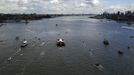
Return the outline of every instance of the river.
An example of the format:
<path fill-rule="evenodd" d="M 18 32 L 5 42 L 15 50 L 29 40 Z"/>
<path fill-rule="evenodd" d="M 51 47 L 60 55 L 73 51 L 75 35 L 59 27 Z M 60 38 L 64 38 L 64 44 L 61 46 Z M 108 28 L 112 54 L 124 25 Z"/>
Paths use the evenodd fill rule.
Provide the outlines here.
<path fill-rule="evenodd" d="M 59 17 L 55 18 L 38 20 L 32 21 L 27 24 L 23 23 L 7 23 L 4 25 L 0 27 L 0 75 L 134 75 L 134 48 L 128 49 L 127 47 L 130 45 L 134 46 L 134 38 L 129 37 L 134 36 L 134 28 L 124 23 L 118 23 L 114 21 L 110 21 L 103 19 L 104 20 L 97 19 L 93 19 L 89 18 L 86 16 L 66 16 L 64 17 Z M 60 48 L 56 46 L 56 42 L 58 38 L 64 38 L 66 45 L 66 46 Z M 25 48 L 20 48 L 21 41 L 25 40 L 24 39 L 28 41 L 28 46 Z M 109 46 L 104 46 L 103 42 L 104 38 L 108 40 L 110 44 Z M 101 64 L 103 66 L 103 70 L 96 68 L 95 64 L 98 64 L 97 63 Z M 119 50 L 124 52 L 125 53 L 121 55 L 117 53 Z M 14 38 L 19 37 L 18 41 Z M 11 61 L 7 60 L 11 59 Z M 55 25 L 58 24 L 58 26 Z"/>

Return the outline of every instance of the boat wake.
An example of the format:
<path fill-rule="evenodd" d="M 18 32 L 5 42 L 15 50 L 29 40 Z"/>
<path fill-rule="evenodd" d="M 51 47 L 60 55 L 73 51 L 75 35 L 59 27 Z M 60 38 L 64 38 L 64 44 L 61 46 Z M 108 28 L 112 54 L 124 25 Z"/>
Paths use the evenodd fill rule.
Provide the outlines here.
<path fill-rule="evenodd" d="M 129 29 L 134 30 L 134 27 L 122 26 L 121 28 L 125 29 Z"/>

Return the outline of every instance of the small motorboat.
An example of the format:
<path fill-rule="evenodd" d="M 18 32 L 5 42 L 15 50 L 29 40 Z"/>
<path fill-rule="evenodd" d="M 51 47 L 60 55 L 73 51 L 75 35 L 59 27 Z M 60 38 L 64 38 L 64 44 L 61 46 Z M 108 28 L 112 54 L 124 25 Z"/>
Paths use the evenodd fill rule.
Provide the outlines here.
<path fill-rule="evenodd" d="M 121 55 L 125 53 L 124 52 L 119 50 L 118 53 L 119 54 Z"/>
<path fill-rule="evenodd" d="M 58 39 L 57 40 L 57 47 L 64 47 L 65 45 L 64 39 L 60 39 L 62 38 Z"/>
<path fill-rule="evenodd" d="M 26 47 L 28 44 L 29 43 L 25 40 L 24 40 L 21 45 L 21 47 Z"/>
<path fill-rule="evenodd" d="M 58 26 L 58 24 L 55 25 Z"/>
<path fill-rule="evenodd" d="M 103 71 L 104 68 L 103 65 L 102 65 L 98 63 L 94 65 L 95 67 L 101 71 Z"/>
<path fill-rule="evenodd" d="M 108 44 L 109 46 L 109 41 L 105 39 L 104 38 L 103 44 L 107 46 Z"/>

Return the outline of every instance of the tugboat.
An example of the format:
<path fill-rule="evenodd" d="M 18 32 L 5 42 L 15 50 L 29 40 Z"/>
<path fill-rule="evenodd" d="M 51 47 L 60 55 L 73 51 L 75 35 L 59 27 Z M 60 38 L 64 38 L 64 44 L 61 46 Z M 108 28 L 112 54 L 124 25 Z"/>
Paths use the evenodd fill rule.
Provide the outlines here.
<path fill-rule="evenodd" d="M 23 46 L 23 48 L 27 46 L 28 44 L 29 43 L 25 40 L 24 40 L 21 45 L 22 48 Z"/>
<path fill-rule="evenodd" d="M 58 39 L 57 40 L 57 44 L 56 42 L 57 46 L 58 47 L 64 47 L 65 45 L 64 39 L 60 39 L 62 38 Z"/>

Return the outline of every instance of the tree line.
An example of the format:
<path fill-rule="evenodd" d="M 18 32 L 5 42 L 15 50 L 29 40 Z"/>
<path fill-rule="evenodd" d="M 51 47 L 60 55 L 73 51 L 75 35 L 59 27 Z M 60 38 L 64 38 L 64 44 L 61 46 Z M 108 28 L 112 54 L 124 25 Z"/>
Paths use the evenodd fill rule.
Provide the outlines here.
<path fill-rule="evenodd" d="M 30 20 L 37 20 L 45 18 L 52 18 L 53 16 L 46 14 L 35 14 L 37 13 L 29 14 L 6 14 L 0 13 L 0 22 L 2 23 L 3 22 L 12 21 L 17 22 L 21 22 L 23 20 L 27 20 L 25 21 Z"/>

